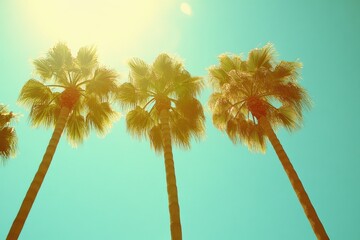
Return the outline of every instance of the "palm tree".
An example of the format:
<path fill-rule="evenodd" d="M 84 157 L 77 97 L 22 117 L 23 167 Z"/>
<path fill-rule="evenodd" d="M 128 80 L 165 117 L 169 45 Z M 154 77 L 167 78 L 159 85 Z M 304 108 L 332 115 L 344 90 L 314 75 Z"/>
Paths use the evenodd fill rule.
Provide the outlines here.
<path fill-rule="evenodd" d="M 43 181 L 50 164 L 63 131 L 65 130 L 68 139 L 73 146 L 75 146 L 83 141 L 88 135 L 92 127 L 100 134 L 105 134 L 118 114 L 112 108 L 109 102 L 110 93 L 114 92 L 118 88 L 116 84 L 117 74 L 113 71 L 103 67 L 99 67 L 96 51 L 93 47 L 84 47 L 79 49 L 76 57 L 73 57 L 68 47 L 64 43 L 59 43 L 47 52 L 46 57 L 40 58 L 34 61 L 35 71 L 40 77 L 41 81 L 31 79 L 26 82 L 21 91 L 18 102 L 31 109 L 30 114 L 30 121 L 33 126 L 37 127 L 41 125 L 48 127 L 54 126 L 55 128 L 38 170 L 28 190 L 8 235 L 7 239 L 17 239 L 21 231 Z"/>
<path fill-rule="evenodd" d="M 15 114 L 12 113 L 14 112 L 9 112 L 6 106 L 2 104 L 0 104 L 0 158 L 3 160 L 10 158 L 15 156 L 17 144 L 17 137 L 16 132 L 14 128 L 10 126 L 11 121 L 15 118 Z"/>
<path fill-rule="evenodd" d="M 163 152 L 164 156 L 169 207 L 171 236 L 173 240 L 177 240 L 182 239 L 182 234 L 180 218 L 180 213 L 173 157 L 172 148 L 172 142 L 181 147 L 190 148 L 190 141 L 192 136 L 199 140 L 204 132 L 204 115 L 202 106 L 196 97 L 201 91 L 203 85 L 201 77 L 192 77 L 184 68 L 181 62 L 164 54 L 160 54 L 156 59 L 152 65 L 146 64 L 143 60 L 135 58 L 129 62 L 130 69 L 129 82 L 121 85 L 118 92 L 118 99 L 123 106 L 132 109 L 128 113 L 126 117 L 127 130 L 133 135 L 140 138 L 144 137 L 149 139 L 152 148 L 157 152 Z"/>
<path fill-rule="evenodd" d="M 213 113 L 213 122 L 216 127 L 225 132 L 234 143 L 241 142 L 248 146 L 251 150 L 265 151 L 265 138 L 269 139 L 294 189 L 308 219 L 318 239 L 329 239 L 327 234 L 303 186 L 298 176 L 274 131 L 278 127 L 283 126 L 290 131 L 299 128 L 303 117 L 302 112 L 303 108 L 310 108 L 311 103 L 307 92 L 297 83 L 298 71 L 302 65 L 298 62 L 291 62 L 283 61 L 276 63 L 274 57 L 275 50 L 270 43 L 260 49 L 255 49 L 250 52 L 247 60 L 242 60 L 239 56 L 223 55 L 219 57 L 220 65 L 211 67 L 209 71 L 210 77 L 214 90 L 209 100 L 209 105 Z"/>

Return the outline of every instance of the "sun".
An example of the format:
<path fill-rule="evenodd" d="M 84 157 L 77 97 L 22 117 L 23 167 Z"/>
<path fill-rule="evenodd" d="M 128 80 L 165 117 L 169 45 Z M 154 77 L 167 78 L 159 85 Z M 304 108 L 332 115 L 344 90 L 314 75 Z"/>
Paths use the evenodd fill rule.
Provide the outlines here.
<path fill-rule="evenodd" d="M 190 5 L 188 3 L 184 2 L 182 4 L 181 2 L 180 8 L 183 13 L 190 16 L 191 14 L 192 16 L 192 9 Z"/>
<path fill-rule="evenodd" d="M 143 32 L 150 28 L 153 23 L 157 21 L 161 11 L 165 9 L 167 4 L 167 0 L 154 0 L 150 1 L 144 0 L 134 0 L 130 1 L 120 0 L 94 0 L 90 1 L 80 0 L 27 0 L 18 7 L 23 8 L 26 23 L 29 29 L 41 38 L 46 39 L 52 42 L 61 41 L 65 41 L 74 48 L 89 44 L 93 44 L 97 46 L 105 47 L 110 49 L 116 46 L 123 46 L 124 49 L 132 46 Z"/>

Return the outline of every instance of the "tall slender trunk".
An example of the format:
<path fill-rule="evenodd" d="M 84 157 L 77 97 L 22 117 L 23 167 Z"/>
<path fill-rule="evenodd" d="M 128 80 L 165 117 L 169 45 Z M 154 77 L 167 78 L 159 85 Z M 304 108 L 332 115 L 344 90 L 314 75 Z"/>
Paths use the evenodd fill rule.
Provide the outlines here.
<path fill-rule="evenodd" d="M 170 219 L 171 239 L 174 240 L 182 240 L 182 232 L 180 218 L 180 210 L 178 201 L 178 197 L 176 181 L 174 164 L 172 151 L 171 138 L 169 123 L 169 111 L 164 109 L 165 110 L 161 110 L 160 115 L 161 127 L 163 144 L 166 176 L 167 189 L 169 206 Z"/>
<path fill-rule="evenodd" d="M 316 236 L 319 240 L 328 240 L 329 238 L 322 223 L 321 222 L 300 180 L 287 155 L 280 142 L 267 119 L 263 116 L 258 119 L 260 125 L 264 130 L 277 154 L 280 161 L 287 175 L 298 198 L 311 225 L 314 232 Z"/>
<path fill-rule="evenodd" d="M 12 225 L 7 237 L 7 240 L 14 240 L 18 239 L 28 215 L 34 202 L 38 192 L 41 186 L 49 167 L 58 144 L 60 138 L 64 129 L 70 110 L 68 107 L 62 107 L 53 133 L 48 145 L 45 153 L 39 167 L 31 184 L 22 203 L 18 213 Z"/>

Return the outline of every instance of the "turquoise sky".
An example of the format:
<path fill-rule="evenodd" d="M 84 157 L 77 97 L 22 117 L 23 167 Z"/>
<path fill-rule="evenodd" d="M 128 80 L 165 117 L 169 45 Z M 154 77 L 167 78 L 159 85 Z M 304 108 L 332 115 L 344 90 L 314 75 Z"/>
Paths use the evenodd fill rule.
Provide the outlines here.
<path fill-rule="evenodd" d="M 283 130 L 278 131 L 278 135 L 309 195 L 331 239 L 360 239 L 360 150 L 359 146 L 360 88 L 359 70 L 360 42 L 360 3 L 356 0 L 325 0 L 311 1 L 275 0 L 271 1 L 249 0 L 188 0 L 193 12 L 186 14 L 180 10 L 182 0 L 126 1 L 80 1 L 2 0 L 0 4 L 0 82 L 0 102 L 7 104 L 11 110 L 22 115 L 15 125 L 19 139 L 18 156 L 0 167 L 0 240 L 5 238 L 40 162 L 52 133 L 51 129 L 29 127 L 27 110 L 17 105 L 16 100 L 22 85 L 33 76 L 32 60 L 40 57 L 59 41 L 65 41 L 75 53 L 80 46 L 97 45 L 101 63 L 122 73 L 121 82 L 126 81 L 128 72 L 126 61 L 132 57 L 139 57 L 150 63 L 159 53 L 164 52 L 178 56 L 184 60 L 186 68 L 194 75 L 207 77 L 207 68 L 217 63 L 217 55 L 227 52 L 246 55 L 251 49 L 262 46 L 269 42 L 273 43 L 278 53 L 278 59 L 292 61 L 299 59 L 303 64 L 301 84 L 307 89 L 314 103 L 312 110 L 305 113 L 304 128 L 291 134 Z M 168 209 L 163 158 L 152 151 L 148 142 L 132 139 L 126 131 L 124 118 L 121 118 L 103 140 L 94 134 L 76 149 L 71 148 L 64 137 L 60 142 L 51 166 L 19 239 L 79 239 L 166 240 L 170 238 Z M 243 145 L 233 145 L 226 135 L 212 126 L 210 112 L 205 104 L 212 89 L 206 88 L 200 96 L 206 110 L 206 138 L 199 142 L 193 142 L 190 152 L 174 148 L 174 155 L 184 240 L 209 240 L 316 239 L 284 171 L 270 145 L 266 154 L 250 153 Z"/>

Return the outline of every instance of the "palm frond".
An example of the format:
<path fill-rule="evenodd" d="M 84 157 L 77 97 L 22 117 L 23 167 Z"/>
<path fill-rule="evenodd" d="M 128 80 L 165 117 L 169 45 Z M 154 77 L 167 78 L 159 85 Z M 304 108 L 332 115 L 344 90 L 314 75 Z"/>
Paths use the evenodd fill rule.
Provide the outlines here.
<path fill-rule="evenodd" d="M 255 151 L 265 152 L 266 146 L 265 138 L 265 134 L 263 130 L 260 126 L 256 124 L 251 121 L 240 118 L 235 118 L 237 119 L 232 119 L 227 122 L 226 132 L 234 144 L 240 142 L 246 145 L 250 150 Z"/>
<path fill-rule="evenodd" d="M 231 118 L 228 113 L 229 112 L 226 112 L 222 113 L 213 113 L 212 117 L 212 121 L 215 127 L 222 131 L 224 131 L 226 129 L 227 123 Z"/>
<path fill-rule="evenodd" d="M 33 61 L 33 62 L 35 69 L 35 73 L 39 75 L 44 81 L 51 79 L 53 76 L 54 72 L 51 66 L 46 58 L 40 58 Z"/>
<path fill-rule="evenodd" d="M 71 115 L 69 117 L 66 124 L 66 132 L 67 138 L 72 146 L 75 147 L 79 144 L 81 144 L 85 138 L 89 135 L 89 126 L 86 122 L 85 118 L 77 112 L 73 111 Z"/>
<path fill-rule="evenodd" d="M 169 76 L 173 76 L 175 72 L 173 71 L 174 69 L 174 65 L 176 64 L 176 60 L 171 58 L 168 54 L 164 53 L 162 53 L 158 55 L 153 64 L 153 71 L 157 72 L 155 73 L 161 75 L 162 75 L 166 78 L 173 78 Z"/>
<path fill-rule="evenodd" d="M 0 128 L 0 158 L 6 159 L 12 157 L 14 157 L 16 152 L 17 146 L 17 136 L 14 128 L 12 127 L 2 127 L 4 128 Z"/>
<path fill-rule="evenodd" d="M 255 71 L 261 68 L 261 67 L 266 68 L 271 68 L 274 60 L 274 56 L 275 52 L 273 45 L 269 43 L 270 44 L 266 44 L 263 48 L 258 49 L 254 49 L 249 53 L 247 62 L 248 70 L 251 71 Z"/>
<path fill-rule="evenodd" d="M 53 95 L 51 89 L 47 86 L 37 80 L 31 79 L 26 82 L 22 88 L 19 96 L 18 101 L 21 104 L 25 106 L 30 107 L 34 104 L 37 104 L 49 102 L 52 99 Z"/>
<path fill-rule="evenodd" d="M 160 125 L 154 125 L 150 130 L 148 133 L 148 137 L 150 142 L 151 148 L 152 148 L 156 151 L 155 152 L 159 153 L 163 151 L 163 145 L 161 129 Z"/>
<path fill-rule="evenodd" d="M 70 50 L 66 44 L 61 42 L 57 44 L 48 52 L 48 54 L 47 59 L 50 65 L 53 69 L 56 72 L 60 72 L 66 68 L 68 69 L 73 67 L 73 58 Z"/>
<path fill-rule="evenodd" d="M 10 122 L 15 119 L 15 113 L 14 115 L 11 111 L 10 113 L 6 105 L 0 104 L 0 128 L 2 128 L 8 126 L 9 126 Z"/>
<path fill-rule="evenodd" d="M 136 106 L 136 105 L 143 104 L 149 97 L 148 93 L 140 90 L 137 90 L 132 83 L 126 82 L 119 86 L 117 92 L 116 96 L 119 101 L 120 105 L 124 108 L 132 108 Z"/>
<path fill-rule="evenodd" d="M 94 94 L 100 97 L 107 99 L 110 95 L 115 93 L 116 92 L 117 92 L 118 87 L 116 82 L 118 75 L 115 71 L 109 69 L 103 68 L 99 68 L 95 70 L 93 78 L 90 81 L 86 81 L 86 91 L 90 94 Z"/>
<path fill-rule="evenodd" d="M 150 83 L 152 84 L 152 88 L 158 93 L 162 92 L 166 94 L 168 94 L 164 92 L 169 89 L 173 86 L 174 82 L 178 75 L 181 67 L 181 63 L 177 62 L 177 60 L 176 59 L 172 59 L 168 54 L 164 53 L 162 53 L 156 58 L 152 66 L 152 75 L 150 79 Z"/>
<path fill-rule="evenodd" d="M 1 104 L 0 105 L 0 157 L 4 160 L 15 156 L 16 151 L 17 147 L 17 136 L 14 128 L 10 126 L 11 121 L 16 117 L 16 115 L 9 111 L 5 105 Z"/>
<path fill-rule="evenodd" d="M 292 82 L 287 82 L 289 83 L 275 85 L 272 89 L 273 93 L 273 96 L 281 102 L 286 105 L 292 105 L 297 108 L 298 114 L 302 112 L 303 108 L 308 109 L 311 107 L 311 102 L 310 98 L 305 89 L 300 86 L 299 84 Z"/>
<path fill-rule="evenodd" d="M 75 68 L 73 58 L 70 50 L 66 44 L 61 42 L 57 44 L 54 47 L 48 51 L 46 60 L 48 65 L 50 66 L 53 72 L 54 79 L 53 77 L 54 82 L 59 84 L 66 85 L 71 83 L 71 79 L 69 79 L 69 73 L 75 70 Z"/>
<path fill-rule="evenodd" d="M 301 126 L 302 119 L 302 115 L 295 109 L 289 105 L 282 105 L 281 107 L 273 109 L 269 112 L 268 116 L 268 120 L 272 125 L 275 128 L 279 126 L 284 126 L 288 131 L 292 131 L 300 128 Z"/>
<path fill-rule="evenodd" d="M 205 116 L 203 110 L 203 108 L 201 104 L 196 98 L 192 97 L 183 97 L 185 98 L 180 98 L 176 103 L 176 111 L 180 113 L 182 117 L 183 117 L 189 120 L 194 119 L 198 119 L 205 120 Z"/>
<path fill-rule="evenodd" d="M 95 47 L 84 47 L 80 48 L 77 54 L 75 61 L 77 65 L 78 68 L 80 69 L 81 73 L 84 77 L 89 76 L 92 72 L 92 71 L 98 67 L 98 59 L 96 49 Z"/>
<path fill-rule="evenodd" d="M 176 97 L 180 98 L 188 96 L 195 97 L 199 95 L 204 86 L 203 79 L 200 77 L 191 77 L 191 76 L 187 71 L 183 71 L 183 73 L 179 76 L 174 79 L 175 80 L 171 88 L 171 91 L 174 92 Z"/>
<path fill-rule="evenodd" d="M 202 106 L 200 102 L 196 98 L 190 97 L 180 98 L 176 103 L 176 105 L 170 113 L 170 119 L 171 135 L 175 144 L 181 147 L 186 149 L 190 148 L 190 140 L 193 136 L 196 140 L 200 140 L 204 136 L 205 128 L 204 122 L 205 118 Z"/>
<path fill-rule="evenodd" d="M 128 112 L 127 116 L 126 117 L 126 123 L 127 129 L 131 135 L 136 136 L 134 137 L 141 138 L 146 137 L 151 128 L 155 125 L 149 113 L 140 107 L 137 106 L 136 108 Z"/>
<path fill-rule="evenodd" d="M 235 56 L 236 57 L 231 57 L 227 54 L 222 54 L 219 56 L 220 68 L 222 69 L 226 72 L 230 72 L 232 70 L 239 70 L 240 68 L 241 62 L 240 58 Z"/>
<path fill-rule="evenodd" d="M 128 64 L 130 68 L 130 75 L 131 83 L 138 88 L 143 91 L 147 91 L 148 88 L 150 83 L 149 77 L 150 73 L 150 68 L 147 63 L 146 63 L 142 60 L 138 58 L 132 58 L 128 63 Z"/>
<path fill-rule="evenodd" d="M 172 112 L 170 116 L 171 137 L 172 137 L 174 143 L 178 146 L 185 149 L 190 149 L 190 141 L 192 137 L 196 140 L 201 140 L 204 135 L 205 130 L 204 123 L 204 119 L 200 115 L 194 116 L 194 118 L 189 119 L 183 116 L 177 112 Z"/>
<path fill-rule="evenodd" d="M 185 149 L 189 149 L 190 147 L 191 132 L 188 119 L 183 118 L 178 116 L 176 117 L 175 118 L 173 113 L 170 119 L 171 133 L 171 135 L 172 141 L 178 146 Z"/>
<path fill-rule="evenodd" d="M 51 127 L 55 125 L 58 116 L 60 111 L 60 105 L 55 102 L 45 102 L 43 103 L 33 104 L 29 115 L 30 122 L 32 126 L 37 127 L 41 125 L 43 125 L 46 127 Z"/>
<path fill-rule="evenodd" d="M 94 128 L 99 135 L 102 136 L 106 135 L 112 126 L 112 123 L 119 117 L 119 113 L 118 113 L 112 109 L 109 103 L 110 102 L 102 102 L 97 98 L 94 96 L 88 96 L 85 101 L 84 103 L 87 107 L 88 112 L 86 116 L 86 123 L 92 128 Z"/>
<path fill-rule="evenodd" d="M 208 71 L 209 71 L 210 81 L 214 89 L 218 90 L 224 84 L 230 81 L 230 77 L 227 72 L 220 68 L 215 66 L 212 67 L 210 67 Z"/>
<path fill-rule="evenodd" d="M 302 67 L 302 63 L 298 62 L 293 62 L 281 61 L 280 63 L 276 65 L 272 73 L 272 78 L 273 76 L 274 80 L 296 81 L 299 77 L 299 71 Z"/>
<path fill-rule="evenodd" d="M 245 144 L 249 147 L 250 150 L 254 151 L 258 151 L 264 153 L 265 153 L 266 149 L 266 136 L 264 131 L 258 124 L 254 124 L 252 121 L 248 121 L 250 126 L 248 130 L 248 133 L 247 138 L 246 138 L 243 140 Z"/>
<path fill-rule="evenodd" d="M 216 92 L 212 94 L 211 94 L 209 99 L 208 104 L 212 112 L 216 114 L 222 114 L 229 111 L 231 108 L 232 104 L 228 98 L 221 93 L 217 92 Z"/>

